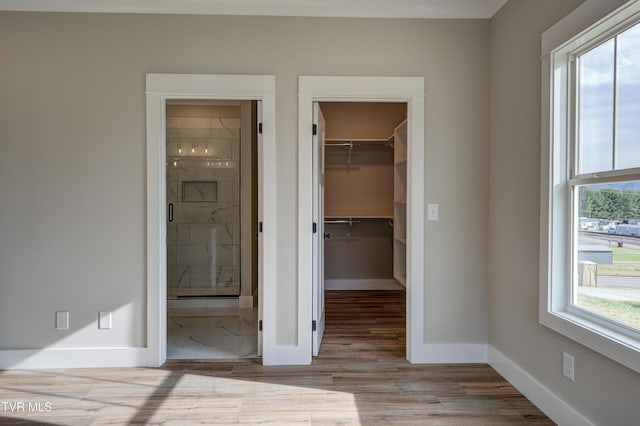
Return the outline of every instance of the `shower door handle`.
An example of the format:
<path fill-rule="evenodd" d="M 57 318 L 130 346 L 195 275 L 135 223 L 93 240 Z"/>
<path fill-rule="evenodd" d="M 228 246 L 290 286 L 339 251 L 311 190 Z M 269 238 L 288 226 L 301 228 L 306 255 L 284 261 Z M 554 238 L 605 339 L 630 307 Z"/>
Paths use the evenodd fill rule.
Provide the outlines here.
<path fill-rule="evenodd" d="M 168 208 L 168 220 L 169 222 L 173 222 L 174 218 L 174 207 L 173 203 L 169 203 Z"/>

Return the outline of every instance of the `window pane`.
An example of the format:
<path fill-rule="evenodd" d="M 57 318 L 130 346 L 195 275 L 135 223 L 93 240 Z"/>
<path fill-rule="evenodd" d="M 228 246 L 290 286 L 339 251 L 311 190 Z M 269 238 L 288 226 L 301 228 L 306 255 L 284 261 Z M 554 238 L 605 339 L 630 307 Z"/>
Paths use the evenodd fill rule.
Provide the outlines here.
<path fill-rule="evenodd" d="M 578 217 L 574 225 L 578 236 L 578 241 L 574 288 L 574 303 L 579 307 L 640 330 L 640 181 L 582 186 L 577 188 L 579 200 Z"/>
<path fill-rule="evenodd" d="M 636 25 L 618 36 L 617 60 L 618 74 L 617 80 L 616 129 L 616 168 L 620 169 L 625 168 L 640 167 L 640 142 L 639 138 L 640 132 L 640 25 Z"/>
<path fill-rule="evenodd" d="M 613 166 L 613 106 L 614 84 L 614 40 L 612 39 L 580 56 L 579 65 L 579 95 L 578 116 L 579 120 L 578 149 L 578 169 L 580 174 L 600 171 L 611 170 Z"/>

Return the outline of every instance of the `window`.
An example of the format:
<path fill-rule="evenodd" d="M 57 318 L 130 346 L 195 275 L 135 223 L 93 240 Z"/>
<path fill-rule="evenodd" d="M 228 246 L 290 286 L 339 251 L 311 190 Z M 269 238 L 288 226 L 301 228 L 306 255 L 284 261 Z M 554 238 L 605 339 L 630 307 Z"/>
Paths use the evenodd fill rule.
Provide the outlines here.
<path fill-rule="evenodd" d="M 572 212 L 572 231 L 574 235 L 572 297 L 569 305 L 598 316 L 616 326 L 627 327 L 632 334 L 640 331 L 640 179 L 640 35 L 640 24 L 636 23 L 593 47 L 572 56 L 576 89 L 572 99 L 576 109 L 577 131 L 571 144 L 576 172 L 570 174 L 569 184 L 574 202 Z"/>
<path fill-rule="evenodd" d="M 549 135 L 550 139 L 549 160 L 543 170 L 543 181 L 548 182 L 548 210 L 543 197 L 543 256 L 541 260 L 541 323 L 640 372 L 640 2 L 636 1 L 627 4 L 610 16 L 551 52 L 549 59 L 550 70 Z"/>

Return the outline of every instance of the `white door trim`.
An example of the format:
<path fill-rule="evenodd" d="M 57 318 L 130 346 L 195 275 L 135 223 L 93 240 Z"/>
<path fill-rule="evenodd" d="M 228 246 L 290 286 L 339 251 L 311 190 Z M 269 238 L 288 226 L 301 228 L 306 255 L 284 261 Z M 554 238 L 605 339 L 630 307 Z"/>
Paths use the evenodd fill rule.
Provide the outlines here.
<path fill-rule="evenodd" d="M 264 318 L 275 318 L 276 252 L 276 200 L 275 97 L 275 76 L 234 75 L 168 74 L 146 74 L 147 135 L 146 189 L 147 223 L 146 235 L 147 251 L 147 366 L 162 366 L 166 360 L 166 160 L 165 132 L 166 126 L 165 102 L 170 99 L 258 100 L 262 101 L 263 121 L 263 180 L 258 191 L 264 194 L 263 217 L 257 219 L 263 223 L 263 257 L 264 263 L 262 281 L 263 289 L 262 305 Z M 263 329 L 263 363 L 273 363 L 275 343 L 275 329 L 267 325 Z"/>
<path fill-rule="evenodd" d="M 312 321 L 312 212 L 312 106 L 314 101 L 352 101 L 407 102 L 408 110 L 407 221 L 407 359 L 411 362 L 419 362 L 424 344 L 424 230 L 424 77 L 347 77 L 299 76 L 298 131 L 298 240 L 299 244 L 298 259 L 298 329 L 296 357 L 298 363 L 307 364 L 311 363 Z"/>

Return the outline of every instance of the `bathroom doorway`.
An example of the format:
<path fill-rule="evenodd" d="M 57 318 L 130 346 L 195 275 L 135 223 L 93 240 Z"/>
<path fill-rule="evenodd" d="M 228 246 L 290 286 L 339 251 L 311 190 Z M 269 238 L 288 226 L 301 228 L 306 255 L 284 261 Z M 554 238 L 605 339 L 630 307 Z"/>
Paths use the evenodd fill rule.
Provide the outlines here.
<path fill-rule="evenodd" d="M 146 358 L 146 366 L 161 367 L 167 359 L 167 307 L 167 224 L 166 179 L 168 163 L 166 153 L 166 103 L 176 100 L 191 100 L 198 101 L 217 100 L 256 101 L 257 117 L 258 124 L 256 169 L 257 177 L 257 207 L 258 233 L 251 237 L 257 238 L 258 253 L 257 260 L 257 292 L 247 298 L 242 295 L 242 282 L 238 304 L 252 302 L 253 306 L 257 303 L 258 323 L 276 317 L 275 297 L 277 253 L 276 246 L 276 218 L 275 127 L 275 77 L 271 75 L 169 74 L 147 73 L 146 78 L 146 189 L 146 240 L 147 248 L 146 277 L 147 285 L 146 346 L 143 353 Z M 258 330 L 257 341 L 257 352 L 264 364 L 274 364 L 279 360 L 275 328 L 267 326 Z M 241 256 L 244 260 L 243 250 L 248 247 L 245 243 L 241 248 Z"/>
<path fill-rule="evenodd" d="M 258 242 L 256 236 L 258 229 L 258 101 L 172 99 L 166 102 L 166 188 L 167 340 L 167 359 L 232 359 L 258 356 Z"/>

